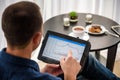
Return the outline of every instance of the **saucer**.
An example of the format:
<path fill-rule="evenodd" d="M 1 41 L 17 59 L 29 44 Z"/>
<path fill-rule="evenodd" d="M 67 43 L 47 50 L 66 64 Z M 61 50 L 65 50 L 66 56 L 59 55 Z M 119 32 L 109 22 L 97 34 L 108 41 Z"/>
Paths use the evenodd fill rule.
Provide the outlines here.
<path fill-rule="evenodd" d="M 79 20 L 77 19 L 70 19 L 70 22 L 77 22 Z"/>
<path fill-rule="evenodd" d="M 70 36 L 81 39 L 88 41 L 89 39 L 89 35 L 86 33 L 84 33 L 84 36 L 80 37 L 79 36 L 75 36 L 73 32 L 72 32 L 68 34 L 70 35 L 68 36 Z"/>

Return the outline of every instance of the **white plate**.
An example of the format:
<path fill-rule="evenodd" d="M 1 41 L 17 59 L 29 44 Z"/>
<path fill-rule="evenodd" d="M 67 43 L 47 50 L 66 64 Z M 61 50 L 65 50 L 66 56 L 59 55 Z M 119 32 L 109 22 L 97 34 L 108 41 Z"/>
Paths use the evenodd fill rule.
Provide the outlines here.
<path fill-rule="evenodd" d="M 96 35 L 100 35 L 105 33 L 106 30 L 104 26 L 102 25 L 97 24 L 94 24 L 86 26 L 86 32 L 90 34 Z M 89 31 L 89 30 L 92 26 L 93 25 L 99 25 L 101 28 L 102 29 L 100 33 L 94 33 Z"/>
<path fill-rule="evenodd" d="M 68 34 L 70 35 L 68 36 L 70 36 L 81 39 L 88 41 L 89 39 L 89 35 L 86 33 L 83 34 L 85 35 L 81 37 L 77 36 L 74 36 L 76 35 L 72 32 Z"/>

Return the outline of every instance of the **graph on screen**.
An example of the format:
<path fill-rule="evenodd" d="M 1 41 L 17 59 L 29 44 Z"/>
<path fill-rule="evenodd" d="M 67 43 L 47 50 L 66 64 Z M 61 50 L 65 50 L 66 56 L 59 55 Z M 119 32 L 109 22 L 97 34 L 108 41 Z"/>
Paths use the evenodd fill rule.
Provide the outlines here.
<path fill-rule="evenodd" d="M 78 43 L 63 39 L 61 39 L 54 37 L 50 37 L 49 36 L 48 41 L 46 45 L 45 51 L 44 51 L 43 55 L 53 58 L 57 60 L 59 60 L 63 57 L 66 57 L 70 49 L 72 52 L 73 57 L 77 59 L 79 61 L 80 61 L 84 50 L 85 46 L 81 45 L 83 44 Z"/>

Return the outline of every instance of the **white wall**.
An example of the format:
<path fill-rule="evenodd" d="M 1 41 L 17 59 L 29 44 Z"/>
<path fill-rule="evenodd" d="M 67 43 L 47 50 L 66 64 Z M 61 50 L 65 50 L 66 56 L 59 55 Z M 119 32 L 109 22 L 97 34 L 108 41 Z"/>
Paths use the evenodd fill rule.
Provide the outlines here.
<path fill-rule="evenodd" d="M 68 0 L 70 1 L 66 0 L 35 0 L 42 9 L 43 17 L 44 21 L 45 21 L 50 18 L 57 15 L 70 12 L 71 11 L 75 11 L 79 12 L 88 13 L 98 14 L 100 15 L 105 16 L 114 20 L 118 22 L 119 24 L 120 22 L 120 12 L 119 8 L 120 10 L 120 4 L 119 6 L 120 0 Z"/>

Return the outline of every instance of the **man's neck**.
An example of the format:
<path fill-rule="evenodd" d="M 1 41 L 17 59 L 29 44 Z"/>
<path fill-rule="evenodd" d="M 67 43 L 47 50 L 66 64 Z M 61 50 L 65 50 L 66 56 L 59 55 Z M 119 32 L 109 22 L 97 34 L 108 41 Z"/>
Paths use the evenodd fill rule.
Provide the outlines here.
<path fill-rule="evenodd" d="M 32 51 L 31 50 L 27 48 L 23 49 L 11 48 L 8 47 L 6 50 L 7 53 L 15 56 L 29 59 L 31 58 L 31 55 Z"/>

